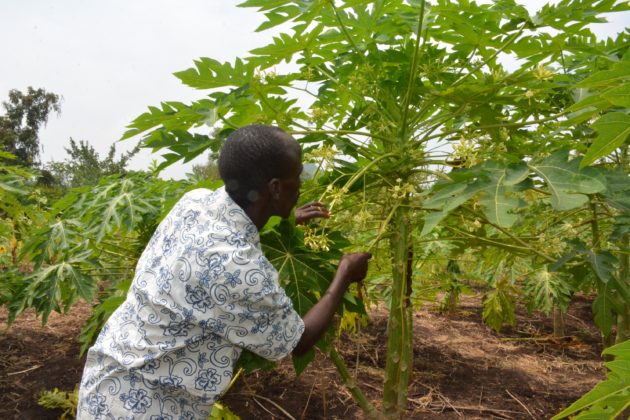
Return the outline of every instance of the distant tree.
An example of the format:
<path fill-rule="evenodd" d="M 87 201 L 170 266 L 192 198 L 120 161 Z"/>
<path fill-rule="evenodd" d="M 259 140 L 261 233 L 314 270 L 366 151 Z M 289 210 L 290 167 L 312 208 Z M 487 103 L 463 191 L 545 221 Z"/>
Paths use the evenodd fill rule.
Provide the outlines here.
<path fill-rule="evenodd" d="M 81 140 L 77 142 L 71 137 L 69 147 L 64 148 L 69 156 L 64 162 L 51 162 L 47 164 L 43 172 L 51 174 L 56 183 L 66 188 L 89 185 L 96 185 L 102 177 L 110 175 L 127 173 L 126 167 L 129 161 L 139 151 L 139 146 L 128 152 L 122 154 L 117 161 L 115 157 L 116 151 L 115 144 L 112 144 L 105 159 L 101 160 L 98 153 L 87 141 Z"/>
<path fill-rule="evenodd" d="M 39 167 L 40 146 L 38 133 L 40 128 L 47 123 L 50 112 L 60 113 L 60 104 L 61 98 L 56 94 L 47 92 L 43 89 L 35 89 L 28 87 L 26 93 L 14 89 L 10 91 L 8 101 L 2 103 L 6 114 L 0 117 L 0 146 L 1 150 L 15 155 L 16 159 L 10 163 L 30 167 Z"/>
<path fill-rule="evenodd" d="M 193 165 L 192 170 L 193 176 L 200 180 L 216 180 L 220 179 L 217 163 L 215 157 L 211 155 L 205 164 L 197 164 Z"/>

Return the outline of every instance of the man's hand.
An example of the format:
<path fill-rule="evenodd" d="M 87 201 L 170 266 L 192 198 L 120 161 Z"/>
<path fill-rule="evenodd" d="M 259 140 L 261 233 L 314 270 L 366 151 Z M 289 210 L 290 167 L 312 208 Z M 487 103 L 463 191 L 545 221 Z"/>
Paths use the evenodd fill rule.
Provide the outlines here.
<path fill-rule="evenodd" d="M 317 202 L 312 202 L 300 207 L 295 210 L 295 216 L 296 224 L 303 224 L 312 219 L 317 218 L 329 218 L 329 213 L 325 206 L 321 203 Z"/>
<path fill-rule="evenodd" d="M 349 254 L 345 254 L 340 261 L 337 271 L 337 273 L 344 277 L 349 284 L 353 282 L 360 282 L 365 278 L 368 268 L 368 260 L 372 257 L 372 253 L 353 253 Z"/>
<path fill-rule="evenodd" d="M 295 355 L 303 355 L 312 347 L 323 334 L 330 323 L 335 312 L 348 286 L 353 282 L 359 282 L 364 279 L 367 273 L 368 261 L 372 255 L 369 253 L 351 253 L 343 256 L 340 261 L 337 271 L 333 280 L 326 292 L 316 304 L 304 315 L 303 319 L 305 328 L 299 342 L 293 351 Z"/>

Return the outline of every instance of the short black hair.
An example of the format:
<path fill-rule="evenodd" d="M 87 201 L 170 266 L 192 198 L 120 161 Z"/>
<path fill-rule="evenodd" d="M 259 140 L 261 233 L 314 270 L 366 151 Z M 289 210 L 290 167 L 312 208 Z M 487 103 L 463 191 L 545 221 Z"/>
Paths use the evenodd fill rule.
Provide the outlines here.
<path fill-rule="evenodd" d="M 238 129 L 230 134 L 223 145 L 218 160 L 218 167 L 220 175 L 225 184 L 226 190 L 232 199 L 242 207 L 246 207 L 256 199 L 257 194 L 266 183 L 274 178 L 289 177 L 295 157 L 299 159 L 301 152 L 299 144 L 288 134 L 278 127 L 262 125 L 250 125 Z"/>

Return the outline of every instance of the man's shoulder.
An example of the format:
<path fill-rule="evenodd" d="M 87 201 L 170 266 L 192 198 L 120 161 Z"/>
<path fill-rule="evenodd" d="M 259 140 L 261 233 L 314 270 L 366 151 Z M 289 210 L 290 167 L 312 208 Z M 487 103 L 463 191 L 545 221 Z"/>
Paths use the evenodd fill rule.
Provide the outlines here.
<path fill-rule="evenodd" d="M 187 192 L 182 196 L 181 200 L 190 200 L 198 202 L 205 202 L 209 201 L 214 202 L 221 201 L 225 201 L 225 197 L 227 196 L 223 187 L 214 190 L 203 188 L 198 188 L 191 190 Z"/>

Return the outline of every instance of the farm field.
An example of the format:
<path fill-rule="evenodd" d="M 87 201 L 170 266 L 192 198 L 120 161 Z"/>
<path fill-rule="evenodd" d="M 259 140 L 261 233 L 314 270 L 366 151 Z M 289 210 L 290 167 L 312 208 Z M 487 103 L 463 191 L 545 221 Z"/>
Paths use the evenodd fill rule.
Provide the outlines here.
<path fill-rule="evenodd" d="M 204 403 L 223 392 L 235 356 L 221 356 L 229 344 L 243 347 L 271 361 L 286 354 L 300 334 L 294 357 L 265 372 L 268 362 L 245 351 L 238 363 L 254 373 L 238 377 L 223 403 L 242 418 L 501 418 L 505 419 L 628 418 L 630 407 L 630 90 L 630 2 L 619 0 L 559 0 L 532 9 L 532 2 L 451 0 L 293 1 L 246 0 L 238 6 L 256 10 L 261 22 L 255 31 L 271 34 L 267 42 L 228 58 L 203 49 L 187 68 L 172 73 L 179 83 L 196 92 L 193 99 L 178 99 L 162 89 L 144 112 L 134 118 L 114 105 L 120 130 L 104 157 L 86 140 L 70 137 L 66 160 L 43 162 L 40 132 L 53 114 L 59 115 L 63 93 L 40 88 L 10 89 L 0 120 L 0 418 L 58 418 L 36 404 L 40 390 L 73 391 L 85 362 L 79 358 L 104 328 L 112 334 L 98 343 L 135 361 L 108 398 L 102 392 L 103 358 L 96 359 L 94 392 L 82 405 L 94 416 L 115 412 L 115 404 L 145 416 L 206 417 Z M 146 306 L 157 313 L 147 315 L 153 332 L 125 321 Z M 103 326 L 131 289 L 139 294 L 112 319 L 126 327 Z M 132 168 L 131 159 L 143 149 L 154 157 L 150 164 Z M 169 179 L 164 171 L 194 163 L 183 179 Z M 99 95 L 90 96 L 81 108 L 94 109 Z M 133 149 L 116 154 L 116 145 L 125 140 Z M 261 144 L 274 139 L 276 152 Z M 135 386 L 140 379 L 153 393 Z M 149 81 L 155 68 L 142 74 Z"/>
<path fill-rule="evenodd" d="M 589 297 L 575 296 L 566 317 L 567 337 L 553 340 L 551 319 L 537 315 L 528 316 L 519 309 L 515 326 L 495 335 L 481 320 L 481 301 L 476 297 L 464 296 L 456 312 L 442 315 L 429 305 L 414 312 L 414 371 L 409 390 L 409 404 L 404 418 L 465 419 L 540 419 L 549 418 L 577 399 L 606 376 L 600 354 L 602 348 L 598 330 L 593 324 Z M 80 378 L 83 360 L 78 359 L 79 345 L 76 338 L 91 310 L 87 304 L 79 303 L 66 315 L 53 314 L 44 328 L 30 311 L 18 318 L 10 330 L 6 331 L 6 310 L 0 312 L 1 333 L 0 338 L 0 419 L 57 419 L 60 412 L 42 409 L 35 402 L 41 389 L 59 388 L 65 391 L 71 390 Z M 319 353 L 315 361 L 297 379 L 289 359 L 270 371 L 260 371 L 241 377 L 222 402 L 243 419 L 254 418 L 354 419 L 365 418 L 344 387 L 333 365 Z M 377 405 L 382 397 L 387 315 L 383 308 L 372 307 L 369 324 L 352 340 L 342 336 L 336 343 L 347 365 L 372 403 Z"/>

